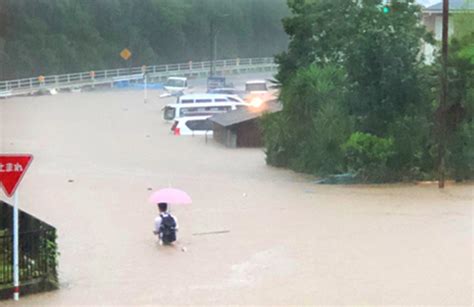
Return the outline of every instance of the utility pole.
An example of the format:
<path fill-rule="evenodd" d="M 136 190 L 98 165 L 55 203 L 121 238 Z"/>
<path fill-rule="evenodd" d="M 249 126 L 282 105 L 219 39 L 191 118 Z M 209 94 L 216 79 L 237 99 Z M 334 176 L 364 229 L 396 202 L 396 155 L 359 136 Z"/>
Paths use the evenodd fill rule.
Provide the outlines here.
<path fill-rule="evenodd" d="M 227 14 L 216 15 L 212 15 L 208 18 L 210 18 L 210 77 L 211 77 L 215 76 L 216 72 L 216 63 L 217 53 L 217 39 L 219 22 L 224 18 L 229 16 L 229 14 L 225 13 Z"/>
<path fill-rule="evenodd" d="M 215 35 L 215 22 L 213 18 L 212 18 L 210 22 L 210 72 L 209 76 L 212 77 L 215 75 L 215 40 L 216 42 Z"/>
<path fill-rule="evenodd" d="M 441 190 L 445 185 L 445 161 L 447 137 L 446 126 L 447 125 L 446 120 L 447 100 L 448 86 L 447 65 L 448 65 L 448 37 L 449 15 L 449 0 L 443 0 L 443 7 L 442 30 L 442 61 L 441 84 L 440 107 L 440 120 L 439 143 L 438 147 L 439 155 L 439 170 L 438 186 Z"/>

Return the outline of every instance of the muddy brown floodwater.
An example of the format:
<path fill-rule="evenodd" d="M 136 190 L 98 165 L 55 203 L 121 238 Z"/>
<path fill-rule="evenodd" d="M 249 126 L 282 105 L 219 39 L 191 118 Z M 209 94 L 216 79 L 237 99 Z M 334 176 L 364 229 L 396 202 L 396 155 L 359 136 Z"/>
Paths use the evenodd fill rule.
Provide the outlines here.
<path fill-rule="evenodd" d="M 150 92 L 151 102 L 144 104 L 141 91 L 111 91 L 107 92 L 61 94 L 54 96 L 12 98 L 0 101 L 1 152 L 31 152 L 36 157 L 20 189 L 20 207 L 57 227 L 59 236 L 61 290 L 22 297 L 18 303 L 3 301 L 0 305 L 24 306 L 31 303 L 43 306 L 62 305 L 232 304 L 421 305 L 472 305 L 473 202 L 473 184 L 449 185 L 442 192 L 433 184 L 416 185 L 342 186 L 315 185 L 310 177 L 266 166 L 262 149 L 228 149 L 201 137 L 177 137 L 169 134 L 169 125 L 161 120 L 161 107 L 171 99 L 158 100 L 158 92 Z M 157 208 L 146 201 L 151 189 L 170 186 L 187 190 L 193 198 L 193 205 L 171 207 L 180 220 L 179 245 L 175 248 L 159 247 L 151 231 Z"/>

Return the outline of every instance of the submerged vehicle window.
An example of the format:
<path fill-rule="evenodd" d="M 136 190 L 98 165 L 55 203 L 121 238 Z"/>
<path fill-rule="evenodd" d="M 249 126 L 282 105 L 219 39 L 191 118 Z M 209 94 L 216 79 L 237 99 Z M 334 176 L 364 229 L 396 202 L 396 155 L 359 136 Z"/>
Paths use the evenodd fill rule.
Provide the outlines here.
<path fill-rule="evenodd" d="M 191 116 L 196 116 L 197 114 L 201 114 L 206 111 L 204 107 L 190 107 L 188 108 L 181 108 L 180 113 L 180 117 Z"/>
<path fill-rule="evenodd" d="M 199 131 L 208 131 L 212 130 L 212 122 L 208 120 L 192 120 L 187 122 L 186 121 L 186 125 L 190 130 Z"/>
<path fill-rule="evenodd" d="M 214 107 L 195 107 L 181 108 L 180 111 L 180 117 L 193 116 L 213 114 L 229 111 L 232 109 L 231 106 L 218 106 Z"/>
<path fill-rule="evenodd" d="M 165 85 L 165 86 L 176 87 L 185 87 L 186 83 L 184 80 L 170 79 L 168 79 Z"/>
<path fill-rule="evenodd" d="M 208 103 L 212 102 L 212 99 L 196 99 L 196 103 Z"/>
<path fill-rule="evenodd" d="M 241 102 L 239 100 L 233 97 L 228 97 L 229 100 L 233 102 Z"/>
<path fill-rule="evenodd" d="M 165 107 L 164 113 L 164 117 L 166 120 L 170 120 L 174 118 L 175 118 L 176 110 L 175 108 L 171 107 Z"/>
<path fill-rule="evenodd" d="M 249 84 L 246 84 L 246 91 L 267 91 L 267 87 L 265 83 L 253 83 Z"/>

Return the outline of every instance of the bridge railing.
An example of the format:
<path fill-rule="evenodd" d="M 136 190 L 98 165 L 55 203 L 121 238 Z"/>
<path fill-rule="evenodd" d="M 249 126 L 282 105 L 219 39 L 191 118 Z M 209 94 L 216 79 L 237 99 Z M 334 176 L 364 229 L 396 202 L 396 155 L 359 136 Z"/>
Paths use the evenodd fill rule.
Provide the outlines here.
<path fill-rule="evenodd" d="M 210 70 L 211 62 L 209 61 L 195 62 L 191 61 L 186 63 L 166 64 L 141 67 L 135 67 L 83 72 L 67 74 L 40 76 L 32 78 L 25 78 L 21 79 L 0 81 L 0 96 L 9 96 L 13 92 L 33 90 L 43 87 L 55 87 L 60 88 L 76 86 L 81 86 L 114 82 L 118 79 L 123 80 L 130 80 L 137 79 L 137 75 L 143 74 L 143 68 L 150 77 L 163 77 L 175 74 L 178 75 L 186 75 L 205 72 Z M 243 68 L 275 68 L 274 58 L 253 58 L 233 59 L 219 60 L 215 61 L 215 67 L 217 71 L 228 70 Z"/>

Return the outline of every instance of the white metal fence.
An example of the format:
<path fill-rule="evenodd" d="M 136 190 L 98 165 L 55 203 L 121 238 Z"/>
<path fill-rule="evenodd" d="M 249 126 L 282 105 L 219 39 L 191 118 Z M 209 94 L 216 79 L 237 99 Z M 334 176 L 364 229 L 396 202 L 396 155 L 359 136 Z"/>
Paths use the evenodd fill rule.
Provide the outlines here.
<path fill-rule="evenodd" d="M 191 62 L 184 63 L 147 66 L 83 72 L 69 74 L 42 76 L 13 80 L 0 81 L 0 97 L 4 97 L 14 95 L 28 93 L 41 88 L 58 88 L 56 89 L 109 84 L 119 81 L 143 79 L 143 73 L 145 70 L 149 79 L 162 79 L 173 75 L 182 76 L 205 75 L 209 73 L 211 65 L 211 61 L 197 62 Z M 269 70 L 277 69 L 273 58 L 245 58 L 243 59 L 231 59 L 215 61 L 215 69 L 217 73 L 237 73 L 250 71 Z"/>

